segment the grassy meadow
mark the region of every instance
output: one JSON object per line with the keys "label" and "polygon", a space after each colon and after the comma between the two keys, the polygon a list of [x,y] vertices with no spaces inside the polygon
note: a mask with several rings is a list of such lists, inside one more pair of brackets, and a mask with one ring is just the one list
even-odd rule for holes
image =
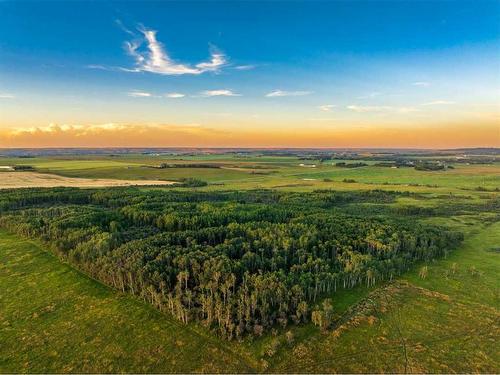
{"label": "grassy meadow", "polygon": [[79,373],[118,372],[209,372],[225,370],[229,372],[241,371],[246,372],[253,370],[251,362],[232,350],[231,345],[212,337],[206,332],[183,326],[175,319],[170,318],[131,296],[120,294],[62,263],[55,257],[44,251],[39,243],[21,239],[1,231],[0,236],[0,303],[2,307],[0,317],[0,373],[24,372],[37,373],[75,372]]}

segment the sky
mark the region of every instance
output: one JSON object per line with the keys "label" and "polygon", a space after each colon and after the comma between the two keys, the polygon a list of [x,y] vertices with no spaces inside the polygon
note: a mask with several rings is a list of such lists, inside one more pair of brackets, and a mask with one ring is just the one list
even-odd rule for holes
{"label": "sky", "polygon": [[500,1],[387,1],[255,1],[192,2],[158,1],[142,2],[0,1],[0,147],[375,147],[418,148],[500,147]]}

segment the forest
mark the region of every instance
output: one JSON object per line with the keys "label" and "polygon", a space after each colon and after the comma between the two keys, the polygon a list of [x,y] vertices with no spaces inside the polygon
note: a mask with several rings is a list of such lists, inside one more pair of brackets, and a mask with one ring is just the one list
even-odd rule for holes
{"label": "forest", "polygon": [[462,240],[462,234],[439,226],[422,224],[414,218],[419,215],[432,215],[432,210],[394,210],[392,215],[386,215],[390,203],[403,193],[376,190],[360,192],[339,192],[320,190],[311,193],[283,192],[267,190],[202,192],[177,190],[141,190],[137,188],[89,189],[58,188],[54,189],[29,189],[5,191],[0,197],[0,226],[25,237],[43,240],[54,253],[85,273],[118,290],[136,295],[182,322],[198,321],[229,340],[247,335],[259,335],[274,326],[285,326],[310,321],[321,327],[328,327],[333,315],[329,298],[335,298],[335,291],[361,285],[371,286],[382,280],[390,280],[406,271],[415,263],[444,256]]}

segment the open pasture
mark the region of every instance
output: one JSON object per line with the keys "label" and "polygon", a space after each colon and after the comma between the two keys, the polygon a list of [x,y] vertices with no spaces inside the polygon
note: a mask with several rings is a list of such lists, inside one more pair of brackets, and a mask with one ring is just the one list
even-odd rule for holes
{"label": "open pasture", "polygon": [[[375,166],[375,160],[343,160],[337,159],[321,162],[317,160],[302,160],[295,156],[276,156],[221,154],[181,155],[152,155],[135,154],[131,155],[98,155],[70,157],[0,158],[0,165],[31,165],[39,172],[71,177],[98,179],[106,178],[130,180],[180,180],[186,178],[194,178],[206,181],[210,184],[204,190],[269,188],[291,190],[338,189],[343,190],[376,189],[410,191],[431,191],[439,193],[481,189],[492,190],[500,188],[500,163],[482,164],[450,163],[453,169],[437,171],[422,171],[409,167],[394,168]],[[343,168],[334,165],[338,162],[354,163],[361,162],[369,165],[356,168]],[[162,163],[176,167],[158,169]],[[210,167],[199,167],[205,165]]]}

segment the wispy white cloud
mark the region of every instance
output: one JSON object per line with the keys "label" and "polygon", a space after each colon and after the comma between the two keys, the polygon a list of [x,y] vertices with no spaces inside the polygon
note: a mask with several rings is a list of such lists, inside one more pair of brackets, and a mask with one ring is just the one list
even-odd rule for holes
{"label": "wispy white cloud", "polygon": [[431,84],[430,83],[426,81],[418,81],[413,83],[414,86],[427,87]]}
{"label": "wispy white cloud", "polygon": [[123,31],[126,33],[135,37],[136,35],[135,33],[126,27],[120,19],[116,19],[115,22],[118,27]]}
{"label": "wispy white cloud", "polygon": [[16,96],[10,93],[0,92],[0,99],[14,99],[15,97]]}
{"label": "wispy white cloud", "polygon": [[170,93],[165,94],[165,97],[170,98],[181,98],[185,97],[185,94],[174,92]]}
{"label": "wispy white cloud", "polygon": [[[132,69],[122,68],[126,71],[137,72],[147,72],[164,75],[176,75],[191,74],[196,75],[208,72],[218,72],[223,66],[227,64],[227,59],[225,55],[213,46],[210,49],[210,60],[193,65],[177,62],[172,59],[166,51],[162,43],[158,41],[156,36],[157,31],[149,29],[142,26],[137,29],[141,34],[135,40],[124,42],[124,47],[127,53],[135,59],[136,66]],[[134,35],[130,30],[126,29]],[[145,43],[145,48],[142,47]]]}
{"label": "wispy white cloud", "polygon": [[231,90],[227,89],[219,89],[217,90],[210,90],[202,91],[200,94],[201,96],[206,97],[225,96],[228,97],[243,96],[240,94],[236,93]]}
{"label": "wispy white cloud", "polygon": [[382,107],[378,106],[362,106],[354,105],[351,105],[347,106],[347,109],[357,112],[363,113],[365,112],[369,112],[380,111]]}
{"label": "wispy white cloud", "polygon": [[327,105],[322,105],[318,107],[321,111],[329,112],[330,111],[336,106],[332,104],[325,104]]}
{"label": "wispy white cloud", "polygon": [[287,91],[279,90],[275,90],[270,92],[265,95],[267,97],[278,97],[297,96],[303,96],[312,94],[312,92],[310,91]]}
{"label": "wispy white cloud", "polygon": [[153,97],[154,95],[148,92],[137,91],[135,90],[127,93],[128,96],[138,98]]}
{"label": "wispy white cloud", "polygon": [[346,108],[355,112],[362,113],[374,112],[381,113],[385,112],[398,113],[409,113],[419,111],[413,107],[404,107],[382,106],[364,106],[354,105],[350,105],[346,107]]}
{"label": "wispy white cloud", "polygon": [[448,105],[455,104],[455,102],[446,100],[437,100],[433,101],[420,104],[423,106],[441,105]]}
{"label": "wispy white cloud", "polygon": [[108,71],[110,70],[114,70],[117,68],[108,67],[103,65],[97,64],[91,64],[84,66],[89,69],[104,70]]}
{"label": "wispy white cloud", "polygon": [[234,69],[239,70],[251,70],[256,68],[256,66],[254,65],[238,65],[234,67]]}

